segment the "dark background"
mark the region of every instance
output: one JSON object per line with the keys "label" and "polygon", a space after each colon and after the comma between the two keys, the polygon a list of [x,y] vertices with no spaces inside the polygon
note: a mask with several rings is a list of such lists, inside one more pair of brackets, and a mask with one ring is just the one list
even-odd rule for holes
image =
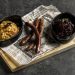
{"label": "dark background", "polygon": [[[42,61],[38,63],[26,68],[14,73],[11,73],[7,71],[3,68],[7,67],[6,68],[8,67],[1,65],[3,62],[0,62],[1,63],[0,66],[0,75],[75,75],[75,48],[71,49],[65,52],[55,56]],[[0,0],[0,18],[2,18],[6,16],[14,15],[16,14],[22,16],[26,14],[31,11],[37,7],[42,4],[44,5],[48,5],[52,4],[56,6],[61,12],[71,12],[74,16],[75,14],[75,0]]]}

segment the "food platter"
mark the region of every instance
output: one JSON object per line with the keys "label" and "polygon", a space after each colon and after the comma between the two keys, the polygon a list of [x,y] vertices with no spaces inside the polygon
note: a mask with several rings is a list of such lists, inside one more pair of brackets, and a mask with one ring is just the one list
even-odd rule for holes
{"label": "food platter", "polygon": [[[0,53],[1,56],[4,60],[8,66],[11,70],[13,72],[21,69],[22,68],[23,68],[38,62],[42,60],[57,54],[64,51],[68,50],[69,48],[73,48],[75,45],[75,39],[73,35],[72,39],[68,39],[70,40],[66,43],[62,43],[57,40],[55,38],[53,35],[53,33],[51,33],[51,35],[53,38],[53,42],[51,42],[49,43],[50,36],[49,38],[50,31],[48,34],[47,29],[48,28],[52,25],[53,20],[54,21],[53,19],[58,15],[64,14],[60,12],[56,7],[52,5],[48,6],[44,6],[42,5],[38,7],[28,14],[22,17],[23,23],[22,33],[19,39],[15,42],[9,46],[4,48],[1,48]],[[63,36],[64,34],[68,35],[66,37],[73,34],[73,25],[70,21],[70,27],[69,25],[68,29],[65,30],[70,31],[69,33],[63,32]],[[33,40],[29,39],[29,43],[26,45],[25,46],[26,39],[25,41],[26,35],[28,36],[28,37],[32,35],[32,34],[34,35],[32,39]],[[67,25],[69,20],[68,19],[66,23],[65,21],[67,20],[64,20],[62,24],[60,20],[61,26],[64,28],[61,30],[65,31],[64,26],[62,26],[64,22],[67,27]],[[25,48],[28,48],[26,47],[31,48],[33,45],[33,43],[35,43],[34,46],[35,45],[33,49],[29,50],[30,49],[25,50]],[[25,29],[27,28],[24,26],[28,26],[30,27],[29,29],[30,31],[27,30],[27,33],[25,33],[26,31]],[[44,33],[45,35],[47,32],[47,38],[45,38],[45,37]],[[42,28],[43,26],[44,23],[44,29]],[[56,43],[56,41],[60,42],[58,43]],[[62,33],[62,31],[59,32]],[[44,22],[43,20],[44,17]],[[42,29],[39,28],[41,27]],[[68,14],[67,12],[66,14]],[[35,25],[34,23],[35,21]],[[38,29],[37,27],[38,25]],[[63,37],[62,35],[61,37]],[[31,41],[31,45],[30,43]],[[55,40],[55,43],[54,41]]]}

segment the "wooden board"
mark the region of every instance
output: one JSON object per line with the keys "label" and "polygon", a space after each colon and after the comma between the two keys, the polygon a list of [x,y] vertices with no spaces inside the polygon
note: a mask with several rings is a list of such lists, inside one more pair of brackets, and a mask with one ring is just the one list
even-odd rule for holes
{"label": "wooden board", "polygon": [[42,60],[55,55],[67,50],[71,48],[75,47],[75,38],[73,39],[69,42],[65,44],[62,44],[58,47],[53,50],[52,50],[48,52],[43,53],[45,54],[38,56],[40,57],[27,65],[18,65],[18,64],[13,62],[9,56],[4,52],[1,50],[0,49],[0,54],[3,59],[8,66],[12,72],[18,71],[19,70],[28,66],[36,63]]}

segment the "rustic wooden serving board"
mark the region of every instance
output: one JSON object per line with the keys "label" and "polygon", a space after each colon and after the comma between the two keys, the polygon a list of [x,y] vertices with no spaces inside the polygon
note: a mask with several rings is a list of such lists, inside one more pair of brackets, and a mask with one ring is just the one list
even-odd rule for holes
{"label": "rustic wooden serving board", "polygon": [[50,52],[45,52],[44,54],[39,56],[38,59],[35,60],[27,65],[19,65],[13,62],[9,56],[4,52],[0,49],[0,54],[3,59],[8,66],[12,72],[18,71],[19,70],[28,66],[36,63],[42,60],[55,55],[65,51],[71,48],[75,47],[75,38],[72,39],[72,40],[67,43],[63,44],[62,44],[58,47],[53,50],[49,51]]}

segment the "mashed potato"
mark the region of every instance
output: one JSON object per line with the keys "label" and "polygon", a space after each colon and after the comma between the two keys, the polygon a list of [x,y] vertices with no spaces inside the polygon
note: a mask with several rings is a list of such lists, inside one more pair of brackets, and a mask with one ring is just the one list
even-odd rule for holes
{"label": "mashed potato", "polygon": [[19,32],[19,29],[16,24],[10,21],[3,21],[0,25],[0,40],[5,40],[9,39],[15,35]]}

